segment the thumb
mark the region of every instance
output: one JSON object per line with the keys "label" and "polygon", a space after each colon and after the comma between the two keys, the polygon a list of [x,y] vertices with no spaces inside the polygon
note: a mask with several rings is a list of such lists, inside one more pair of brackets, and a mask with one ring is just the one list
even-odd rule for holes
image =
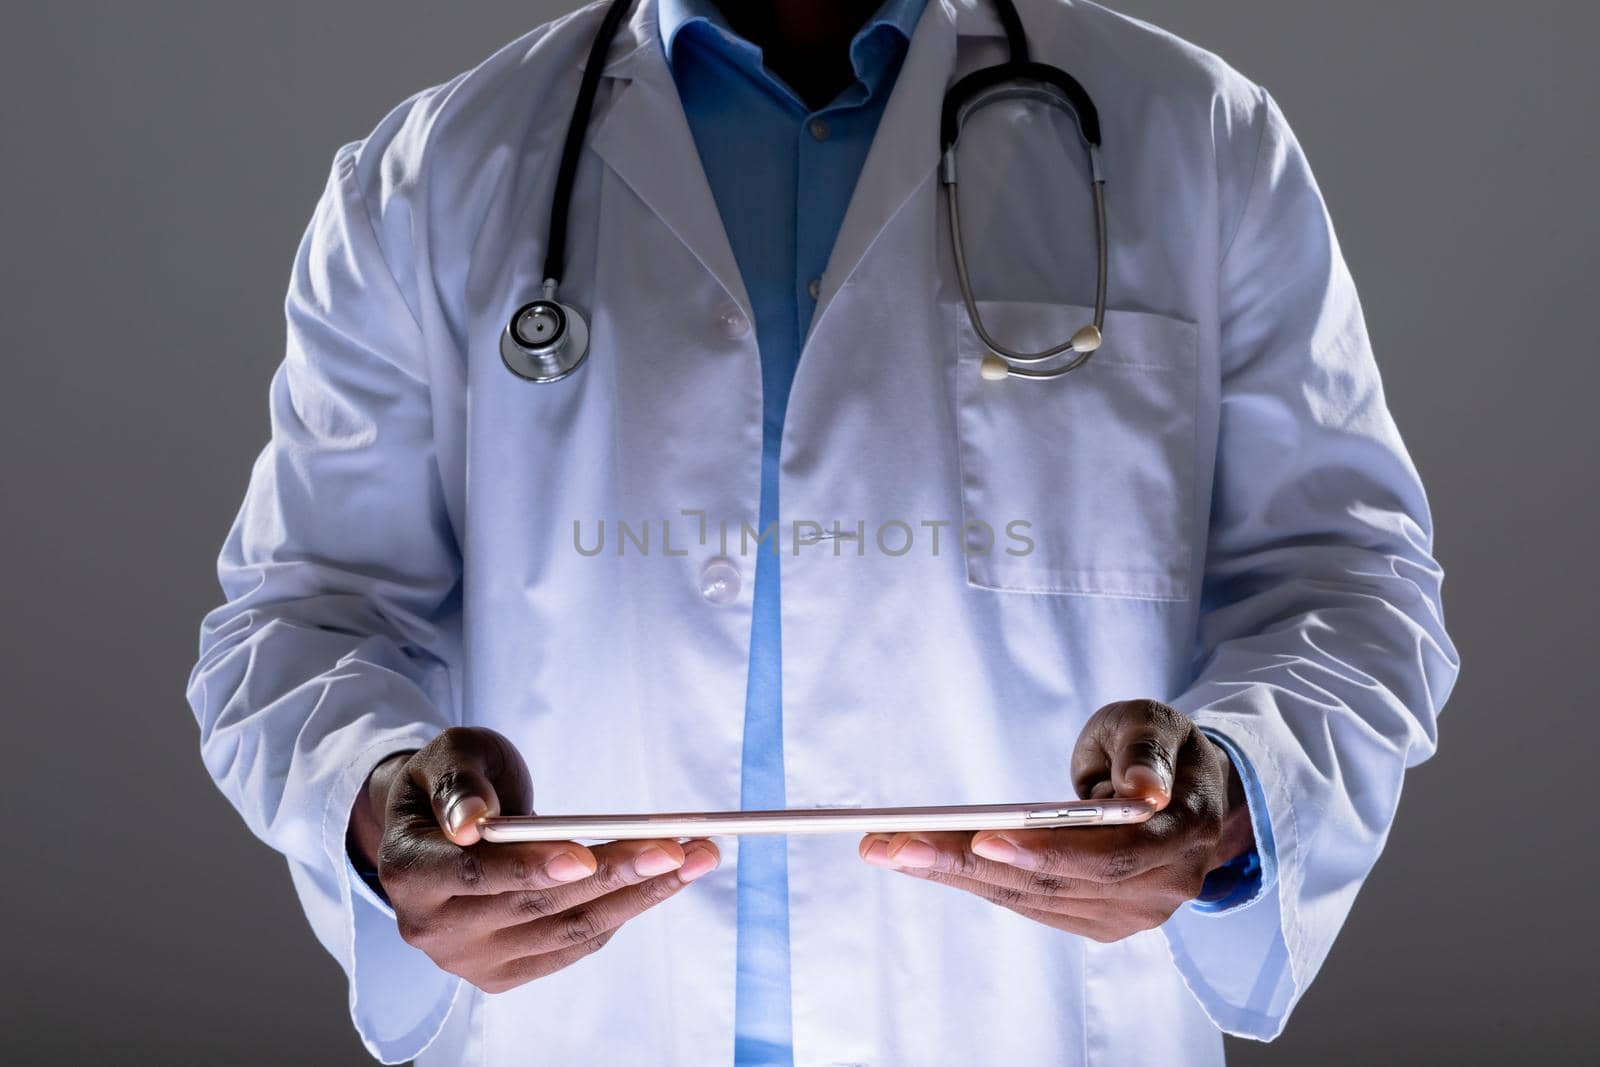
{"label": "thumb", "polygon": [[1133,718],[1114,733],[1109,746],[1112,768],[1111,780],[1117,796],[1145,798],[1154,802],[1158,810],[1165,808],[1170,801],[1178,753],[1184,741],[1185,732],[1177,728],[1178,723],[1166,721],[1166,716],[1153,715]]}
{"label": "thumb", "polygon": [[[495,782],[507,777],[509,744],[492,731],[459,727],[441,735],[427,759],[420,761],[413,774],[418,784],[428,795],[436,821],[446,837],[458,846],[469,846],[480,841],[478,819],[502,814],[502,798]],[[512,794],[518,792],[516,779],[526,777],[524,770],[521,775],[511,774]],[[525,806],[516,795],[504,799],[514,806]],[[518,758],[514,761],[520,769],[521,762]]]}
{"label": "thumb", "polygon": [[1085,727],[1073,756],[1073,778],[1081,797],[1138,797],[1151,800],[1159,811],[1170,802],[1178,753],[1192,727],[1188,719],[1176,710],[1155,700],[1132,700],[1112,703],[1098,710]]}
{"label": "thumb", "polygon": [[429,793],[435,817],[442,831],[457,846],[467,846],[479,842],[478,820],[487,816],[500,815],[501,807],[497,792],[482,769],[471,767],[460,767],[446,773],[430,786]]}

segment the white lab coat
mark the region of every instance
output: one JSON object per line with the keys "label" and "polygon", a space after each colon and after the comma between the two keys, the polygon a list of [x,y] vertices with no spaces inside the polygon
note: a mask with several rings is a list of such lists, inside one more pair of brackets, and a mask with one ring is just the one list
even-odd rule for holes
{"label": "white lab coat", "polygon": [[[1100,105],[1112,245],[1107,344],[1083,370],[1052,384],[980,381],[978,345],[960,305],[936,172],[940,98],[957,75],[1004,58],[999,26],[985,0],[929,0],[830,258],[789,403],[780,471],[783,516],[867,535],[793,547],[781,530],[785,785],[791,806],[1001,802],[1071,796],[1067,759],[1086,716],[1116,698],[1159,697],[1233,740],[1259,774],[1281,874],[1270,894],[1221,916],[1182,908],[1163,928],[1106,946],[1052,930],[967,894],[862,865],[853,835],[788,839],[795,1064],[1190,1064],[1221,1060],[1220,1031],[1271,1038],[1318,969],[1387,833],[1405,769],[1428,756],[1459,661],[1443,625],[1428,503],[1384,401],[1354,290],[1302,152],[1270,97],[1210,54],[1086,2],[1019,2],[1036,57],[1074,72]],[[208,614],[189,688],[208,768],[255,833],[287,855],[310,925],[349,976],[353,1020],[375,1056],[433,1064],[731,1064],[734,1010],[735,843],[719,870],[626,927],[604,950],[553,976],[494,997],[456,980],[400,940],[390,913],[350,874],[343,833],[356,789],[377,759],[461,722],[502,730],[527,757],[542,812],[737,808],[754,555],[740,555],[740,527],[757,525],[763,389],[750,306],[658,44],[654,0],[642,0],[611,48],[574,194],[566,299],[591,312],[594,346],[584,369],[557,385],[530,385],[505,371],[496,344],[511,309],[536,295],[558,152],[601,5],[543,25],[461,76],[402,102],[365,139],[342,147],[295,262],[287,302],[288,352],[271,385],[272,432],[218,564],[227,602]],[[1093,280],[1093,238],[1081,152],[1067,127],[1033,104],[1002,103],[968,126],[960,189],[974,282],[992,330],[1015,347],[1054,344],[1087,320]],[[703,568],[726,554],[742,578],[730,602],[703,595]],[[952,529],[976,518],[998,530],[990,555],[962,554]],[[650,527],[650,551],[616,553],[616,521]],[[1027,521],[1032,553],[1010,556],[1005,523]]]}

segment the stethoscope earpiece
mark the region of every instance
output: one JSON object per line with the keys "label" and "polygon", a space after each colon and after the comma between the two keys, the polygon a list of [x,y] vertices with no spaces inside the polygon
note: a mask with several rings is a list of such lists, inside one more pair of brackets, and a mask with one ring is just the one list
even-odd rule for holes
{"label": "stethoscope earpiece", "polygon": [[984,381],[1004,381],[1010,374],[1011,366],[1005,359],[995,354],[991,353],[983,356],[980,365],[980,375]]}
{"label": "stethoscope earpiece", "polygon": [[1030,371],[1014,365],[1010,360],[994,352],[984,355],[979,366],[981,379],[988,381],[1002,381],[1010,377],[1037,380],[1047,380],[1058,377],[1082,364],[1094,352],[1098,350],[1102,342],[1102,332],[1092,322],[1077,330],[1066,346],[1078,356],[1064,367],[1044,372]]}
{"label": "stethoscope earpiece", "polygon": [[573,373],[584,361],[588,352],[588,327],[583,315],[574,308],[554,301],[554,285],[547,281],[545,298],[530,302],[517,309],[502,332],[500,348],[503,361],[511,372],[528,381],[546,383],[558,381]]}

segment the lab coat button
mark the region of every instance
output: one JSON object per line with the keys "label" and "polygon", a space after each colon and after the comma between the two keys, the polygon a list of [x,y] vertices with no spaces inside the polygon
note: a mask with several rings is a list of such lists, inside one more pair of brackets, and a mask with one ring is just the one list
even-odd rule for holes
{"label": "lab coat button", "polygon": [[725,604],[733,602],[739,595],[742,583],[739,568],[730,560],[724,557],[717,557],[707,562],[702,569],[700,577],[700,590],[704,599],[713,604]]}
{"label": "lab coat button", "polygon": [[810,296],[814,301],[820,296],[820,278],[812,278],[807,287]]}
{"label": "lab coat button", "polygon": [[815,140],[822,141],[828,137],[830,131],[828,122],[820,118],[812,119],[808,126],[809,131]]}
{"label": "lab coat button", "polygon": [[749,322],[746,316],[737,309],[730,309],[723,312],[720,317],[720,321],[724,334],[731,339],[736,339],[745,335],[749,329]]}

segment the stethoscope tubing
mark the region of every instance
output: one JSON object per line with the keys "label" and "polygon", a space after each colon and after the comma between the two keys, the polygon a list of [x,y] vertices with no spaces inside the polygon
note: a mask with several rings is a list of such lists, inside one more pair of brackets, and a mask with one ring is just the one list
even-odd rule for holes
{"label": "stethoscope tubing", "polygon": [[[959,181],[953,179],[946,181],[946,200],[957,276],[966,309],[975,332],[983,343],[1010,363],[1030,364],[1046,361],[1074,347],[1074,338],[1038,352],[1026,353],[1010,349],[992,336],[983,324],[972,287],[966,260],[959,213]],[[1092,183],[1096,221],[1097,267],[1096,296],[1092,322],[1097,331],[1103,331],[1106,308],[1108,249],[1106,213],[1102,179]],[[1027,380],[1049,380],[1076,369],[1091,358],[1096,348],[1079,353],[1069,362],[1045,371],[1036,371],[1014,366],[1010,368],[1010,375]]]}
{"label": "stethoscope tubing", "polygon": [[[970,73],[947,90],[941,112],[942,178],[944,185],[957,275],[966,309],[976,335],[991,351],[982,368],[985,378],[1053,379],[1083,366],[1101,345],[1106,309],[1109,248],[1103,177],[1099,155],[1101,133],[1098,112],[1083,85],[1062,69],[1031,61],[1024,27],[1012,0],[993,0],[1008,41],[1009,62]],[[1032,96],[1068,111],[1088,149],[1096,223],[1097,275],[1093,321],[1063,343],[1037,352],[1019,352],[1000,343],[983,324],[972,287],[961,228],[956,153],[962,127],[970,113],[1000,98]],[[566,379],[585,361],[588,351],[588,322],[578,308],[559,302],[558,295],[564,271],[571,194],[607,52],[633,0],[612,0],[593,40],[565,137],[552,200],[540,299],[519,306],[502,332],[500,350],[507,369],[531,382],[550,383]],[[1044,370],[1029,369],[1070,350],[1076,353],[1069,361]]]}

